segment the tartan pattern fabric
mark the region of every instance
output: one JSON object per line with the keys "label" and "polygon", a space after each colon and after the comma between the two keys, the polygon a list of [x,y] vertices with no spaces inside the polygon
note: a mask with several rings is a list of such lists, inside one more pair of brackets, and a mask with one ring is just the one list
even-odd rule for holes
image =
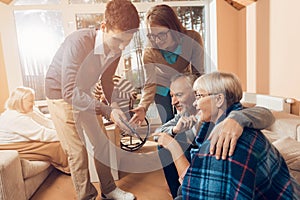
{"label": "tartan pattern fabric", "polygon": [[[270,143],[260,131],[253,129],[245,128],[242,135],[239,139],[233,156],[230,157],[225,160],[216,160],[214,155],[209,154],[210,141],[205,139],[209,134],[213,126],[211,123],[203,123],[196,140],[199,148],[191,150],[191,156],[192,158],[190,167],[187,172],[182,185],[182,191],[183,199],[261,199],[285,199],[293,199],[293,188],[291,182],[291,178],[286,164],[283,158],[273,145]],[[217,123],[223,120],[231,110],[236,110],[241,109],[241,105],[238,103],[230,107]]]}

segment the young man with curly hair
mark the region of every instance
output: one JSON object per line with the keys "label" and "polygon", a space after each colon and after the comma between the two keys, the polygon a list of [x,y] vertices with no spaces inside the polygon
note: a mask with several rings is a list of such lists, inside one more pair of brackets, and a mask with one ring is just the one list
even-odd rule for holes
{"label": "young man with curly hair", "polygon": [[90,141],[96,169],[100,183],[100,187],[102,194],[102,198],[106,198],[118,200],[131,200],[135,199],[133,194],[124,191],[117,187],[112,176],[109,165],[109,154],[108,147],[109,143],[97,120],[97,115],[102,115],[110,118],[121,128],[126,129],[119,118],[126,119],[124,114],[115,104],[106,105],[94,99],[91,93],[93,87],[100,77],[103,84],[103,89],[106,97],[110,102],[112,90],[114,86],[112,78],[118,65],[123,49],[128,45],[139,25],[140,20],[136,9],[130,1],[126,0],[112,0],[107,3],[104,21],[101,23],[100,30],[83,29],[74,32],[67,37],[55,55],[46,75],[45,88],[50,113],[58,133],[58,136],[64,149],[67,154],[73,182],[77,195],[78,199],[95,199],[97,196],[97,191],[90,181],[90,176],[88,168],[88,156],[86,146],[86,138]]}

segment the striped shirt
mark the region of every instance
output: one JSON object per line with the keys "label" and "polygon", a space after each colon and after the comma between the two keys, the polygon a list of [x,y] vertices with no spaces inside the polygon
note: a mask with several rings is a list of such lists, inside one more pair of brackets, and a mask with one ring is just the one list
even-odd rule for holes
{"label": "striped shirt", "polygon": [[[293,199],[293,187],[291,183],[291,178],[286,164],[283,158],[273,145],[272,145],[260,131],[253,129],[245,128],[242,135],[239,139],[235,150],[234,155],[225,160],[216,160],[214,155],[210,155],[209,151],[210,141],[205,139],[209,134],[213,127],[212,123],[203,123],[202,127],[196,139],[199,148],[190,150],[192,159],[190,166],[184,178],[182,186],[182,191],[183,199],[226,199],[230,200],[237,199],[285,199],[283,200]],[[219,121],[220,123],[228,114],[232,110],[240,109],[240,104],[236,104],[232,107],[228,111]]]}
{"label": "striped shirt", "polygon": [[[116,75],[114,75],[113,78],[114,88],[111,101],[117,103],[120,108],[124,112],[128,111],[129,109],[130,104],[130,100],[132,97],[131,93],[135,91],[135,89],[131,82],[128,80],[123,78]],[[100,79],[96,84],[92,92],[96,99],[97,99],[107,104],[109,104],[108,103],[105,97],[101,83]]]}

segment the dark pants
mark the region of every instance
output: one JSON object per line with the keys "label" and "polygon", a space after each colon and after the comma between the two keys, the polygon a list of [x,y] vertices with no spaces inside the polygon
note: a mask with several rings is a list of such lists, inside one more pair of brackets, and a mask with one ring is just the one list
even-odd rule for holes
{"label": "dark pants", "polygon": [[[177,192],[180,185],[178,173],[171,154],[170,151],[162,147],[158,146],[160,160],[162,164],[165,177],[166,180],[170,190],[172,196],[174,199],[177,195]],[[176,135],[175,139],[177,140],[184,152],[185,156],[188,160],[190,163],[190,150],[191,146],[186,142],[186,136],[183,134],[179,134],[181,135]]]}
{"label": "dark pants", "polygon": [[162,147],[158,147],[159,151],[159,156],[162,164],[165,177],[166,180],[170,191],[173,198],[175,198],[177,195],[177,191],[180,185],[178,178],[179,180],[179,178],[176,167],[172,159],[172,156],[170,152],[166,149]]}
{"label": "dark pants", "polygon": [[169,93],[168,94],[167,96],[163,96],[158,94],[155,95],[155,103],[156,103],[159,115],[163,124],[170,120],[174,118],[174,114],[173,107],[171,104],[171,97]]}
{"label": "dark pants", "polygon": [[182,187],[181,185],[178,189],[177,197],[173,199],[176,200],[182,200],[183,199],[182,194]]}

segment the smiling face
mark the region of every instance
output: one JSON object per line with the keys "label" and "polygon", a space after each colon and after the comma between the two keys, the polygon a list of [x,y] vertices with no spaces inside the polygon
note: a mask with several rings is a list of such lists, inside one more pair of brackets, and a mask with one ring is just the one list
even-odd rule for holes
{"label": "smiling face", "polygon": [[176,48],[176,43],[173,38],[171,32],[171,30],[166,27],[162,26],[154,25],[150,25],[148,28],[149,34],[148,32],[148,37],[151,42],[156,44],[159,49],[172,51],[173,50]]}
{"label": "smiling face", "polygon": [[216,95],[214,94],[210,94],[207,92],[203,90],[197,90],[195,93],[196,99],[193,104],[196,108],[197,112],[197,114],[199,117],[200,121],[207,122],[215,122],[218,118],[220,114],[217,106]]}
{"label": "smiling face", "polygon": [[236,75],[230,73],[220,72],[215,72],[205,74],[199,77],[194,83],[193,88],[195,92],[196,100],[194,104],[198,112],[198,114],[202,121],[207,122],[211,121],[212,122],[216,122],[219,117],[231,106],[236,103],[239,103],[242,98],[243,93],[241,85],[239,80]]}
{"label": "smiling face", "polygon": [[170,93],[172,100],[172,104],[180,114],[184,114],[185,113],[194,115],[196,112],[195,108],[193,107],[193,103],[195,99],[194,93],[192,87],[184,77],[180,77],[171,83],[170,88]]}

